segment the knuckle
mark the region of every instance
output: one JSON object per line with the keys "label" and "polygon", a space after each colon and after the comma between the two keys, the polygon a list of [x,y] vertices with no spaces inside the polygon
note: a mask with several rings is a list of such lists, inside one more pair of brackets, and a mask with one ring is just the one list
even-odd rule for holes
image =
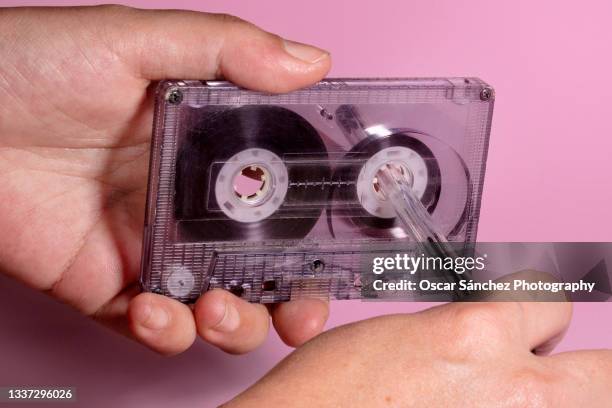
{"label": "knuckle", "polygon": [[239,17],[230,14],[222,13],[212,14],[213,19],[217,21],[229,35],[246,35],[253,38],[264,38],[268,39],[275,36],[261,29],[256,25]]}
{"label": "knuckle", "polygon": [[251,24],[244,20],[234,15],[225,13],[218,13],[213,16],[220,22],[224,24],[230,25],[237,24]]}
{"label": "knuckle", "polygon": [[504,333],[504,329],[502,321],[500,318],[499,308],[493,304],[489,303],[477,303],[475,304],[467,304],[458,306],[450,316],[451,321],[452,333],[456,341],[465,346],[479,345],[502,338]]}
{"label": "knuckle", "polygon": [[510,407],[545,408],[559,406],[557,387],[559,380],[554,374],[537,368],[529,367],[525,367],[513,371],[510,377],[506,382],[506,391],[505,399],[511,402]]}
{"label": "knuckle", "polygon": [[500,346],[510,338],[514,329],[511,325],[515,319],[508,319],[508,313],[520,313],[520,306],[509,303],[456,303],[450,309],[446,316],[445,323],[440,326],[440,338],[443,338],[447,350],[443,352],[446,357],[452,360],[471,360],[489,358],[499,352]]}

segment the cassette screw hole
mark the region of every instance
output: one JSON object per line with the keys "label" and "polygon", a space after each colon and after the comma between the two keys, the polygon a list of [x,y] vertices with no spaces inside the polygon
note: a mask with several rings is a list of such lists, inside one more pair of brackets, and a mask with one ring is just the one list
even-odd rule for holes
{"label": "cassette screw hole", "polygon": [[231,287],[230,285],[229,291],[233,294],[238,297],[241,297],[244,293],[245,290],[244,289],[241,285],[232,285]]}
{"label": "cassette screw hole", "polygon": [[251,165],[243,168],[235,177],[233,181],[233,185],[234,193],[245,203],[251,205],[257,204],[264,199],[269,189],[269,174],[263,167],[255,165]]}
{"label": "cassette screw hole", "polygon": [[183,95],[181,91],[177,89],[173,89],[167,94],[166,98],[169,103],[175,105],[177,105],[181,103],[183,99]]}
{"label": "cassette screw hole", "polygon": [[334,118],[333,114],[328,111],[324,108],[320,110],[320,115],[327,120],[331,120]]}
{"label": "cassette screw hole", "polygon": [[493,90],[490,88],[486,87],[482,89],[480,93],[480,98],[482,101],[486,101],[490,100],[493,95]]}
{"label": "cassette screw hole", "polygon": [[322,260],[318,259],[316,259],[312,261],[310,267],[311,271],[315,273],[319,273],[323,271],[325,268],[325,264]]}
{"label": "cassette screw hole", "polygon": [[276,281],[274,280],[267,280],[263,282],[262,283],[262,290],[267,291],[272,291],[276,289]]}

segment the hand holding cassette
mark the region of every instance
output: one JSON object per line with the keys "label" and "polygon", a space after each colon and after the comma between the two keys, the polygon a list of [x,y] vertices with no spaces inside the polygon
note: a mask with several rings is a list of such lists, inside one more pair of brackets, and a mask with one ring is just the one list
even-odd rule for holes
{"label": "hand holding cassette", "polygon": [[[152,82],[172,76],[208,79],[221,75],[243,86],[269,92],[289,91],[319,81],[329,69],[330,59],[326,51],[278,38],[236,18],[195,12],[142,10],[116,6],[101,7],[0,9],[0,58],[0,87],[4,96],[0,101],[0,270],[36,289],[41,290],[166,355],[181,352],[190,346],[198,334],[211,343],[234,353],[252,350],[266,338],[271,314],[264,306],[250,304],[224,291],[210,291],[192,309],[170,298],[150,293],[139,294],[138,281],[153,102],[149,90]],[[288,344],[295,347],[321,331],[328,313],[325,302],[305,300],[271,308],[272,320],[279,333]]]}

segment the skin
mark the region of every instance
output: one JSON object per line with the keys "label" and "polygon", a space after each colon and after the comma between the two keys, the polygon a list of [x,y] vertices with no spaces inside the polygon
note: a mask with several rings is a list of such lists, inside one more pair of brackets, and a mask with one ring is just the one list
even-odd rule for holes
{"label": "skin", "polygon": [[[159,295],[139,294],[137,288],[152,113],[151,83],[162,78],[226,78],[242,86],[272,92],[285,92],[318,81],[330,68],[330,55],[320,49],[285,41],[235,17],[190,12],[138,10],[107,6],[91,8],[0,9],[0,92],[0,266],[1,271],[72,306],[164,354],[176,354],[191,346],[197,335],[228,352],[241,353],[255,348],[264,340],[271,320],[266,307],[247,303],[226,292],[217,290],[204,294],[192,308]],[[469,303],[444,305],[418,314],[386,316],[344,326],[310,339],[321,331],[328,314],[327,304],[317,300],[300,300],[271,308],[271,319],[281,338],[289,345],[303,345],[257,383],[226,405],[233,407],[339,406],[372,407],[448,406],[521,407],[606,406],[612,396],[612,356],[610,351],[583,351],[546,356],[568,326],[571,314],[570,303]]]}
{"label": "skin", "polygon": [[232,16],[180,11],[146,11],[117,6],[73,8],[30,8],[0,9],[0,94],[0,271],[77,308],[81,312],[127,334],[162,354],[177,354],[188,348],[198,336],[230,353],[242,353],[254,349],[265,340],[271,320],[283,341],[295,347],[321,332],[328,314],[327,304],[317,300],[302,300],[276,306],[269,311],[262,305],[251,305],[224,291],[212,291],[202,296],[192,308],[156,294],[140,294],[137,286],[140,258],[152,120],[154,82],[166,78],[206,79],[225,78],[247,88],[271,92],[284,92],[312,84],[326,75],[331,65],[330,55],[321,49],[284,40]]}
{"label": "skin", "polygon": [[578,351],[547,355],[566,329],[571,319],[571,304],[558,302],[487,302],[483,303],[453,303],[410,315],[391,315],[354,323],[325,332],[295,351],[253,386],[224,406],[228,408],[273,407],[451,407],[455,406],[478,407],[608,407],[612,398],[612,350]]}

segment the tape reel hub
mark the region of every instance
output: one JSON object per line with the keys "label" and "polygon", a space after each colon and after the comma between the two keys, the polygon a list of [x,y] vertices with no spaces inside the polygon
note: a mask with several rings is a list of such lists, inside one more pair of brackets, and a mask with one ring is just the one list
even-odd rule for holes
{"label": "tape reel hub", "polygon": [[256,205],[266,198],[270,188],[270,175],[266,167],[257,165],[254,164],[243,168],[233,179],[233,187],[236,194],[245,204]]}
{"label": "tape reel hub", "polygon": [[385,202],[388,198],[380,186],[378,178],[378,173],[385,168],[394,168],[406,184],[412,187],[413,183],[414,177],[410,170],[401,162],[389,162],[383,166],[379,168],[379,169],[372,183],[372,187],[378,199]]}
{"label": "tape reel hub", "polygon": [[393,207],[386,199],[383,193],[377,187],[377,181],[376,176],[382,167],[389,165],[399,167],[409,185],[411,185],[417,197],[422,198],[428,185],[428,172],[426,163],[424,158],[411,148],[400,146],[394,146],[382,149],[369,158],[360,170],[357,181],[357,196],[364,209],[371,215],[381,218],[395,218],[395,213]]}
{"label": "tape reel hub", "polygon": [[288,189],[288,174],[286,166],[278,155],[266,149],[254,148],[248,148],[234,155],[223,165],[215,184],[215,195],[220,207],[224,214],[235,221],[244,222],[254,222],[263,220],[270,216],[282,205]]}

